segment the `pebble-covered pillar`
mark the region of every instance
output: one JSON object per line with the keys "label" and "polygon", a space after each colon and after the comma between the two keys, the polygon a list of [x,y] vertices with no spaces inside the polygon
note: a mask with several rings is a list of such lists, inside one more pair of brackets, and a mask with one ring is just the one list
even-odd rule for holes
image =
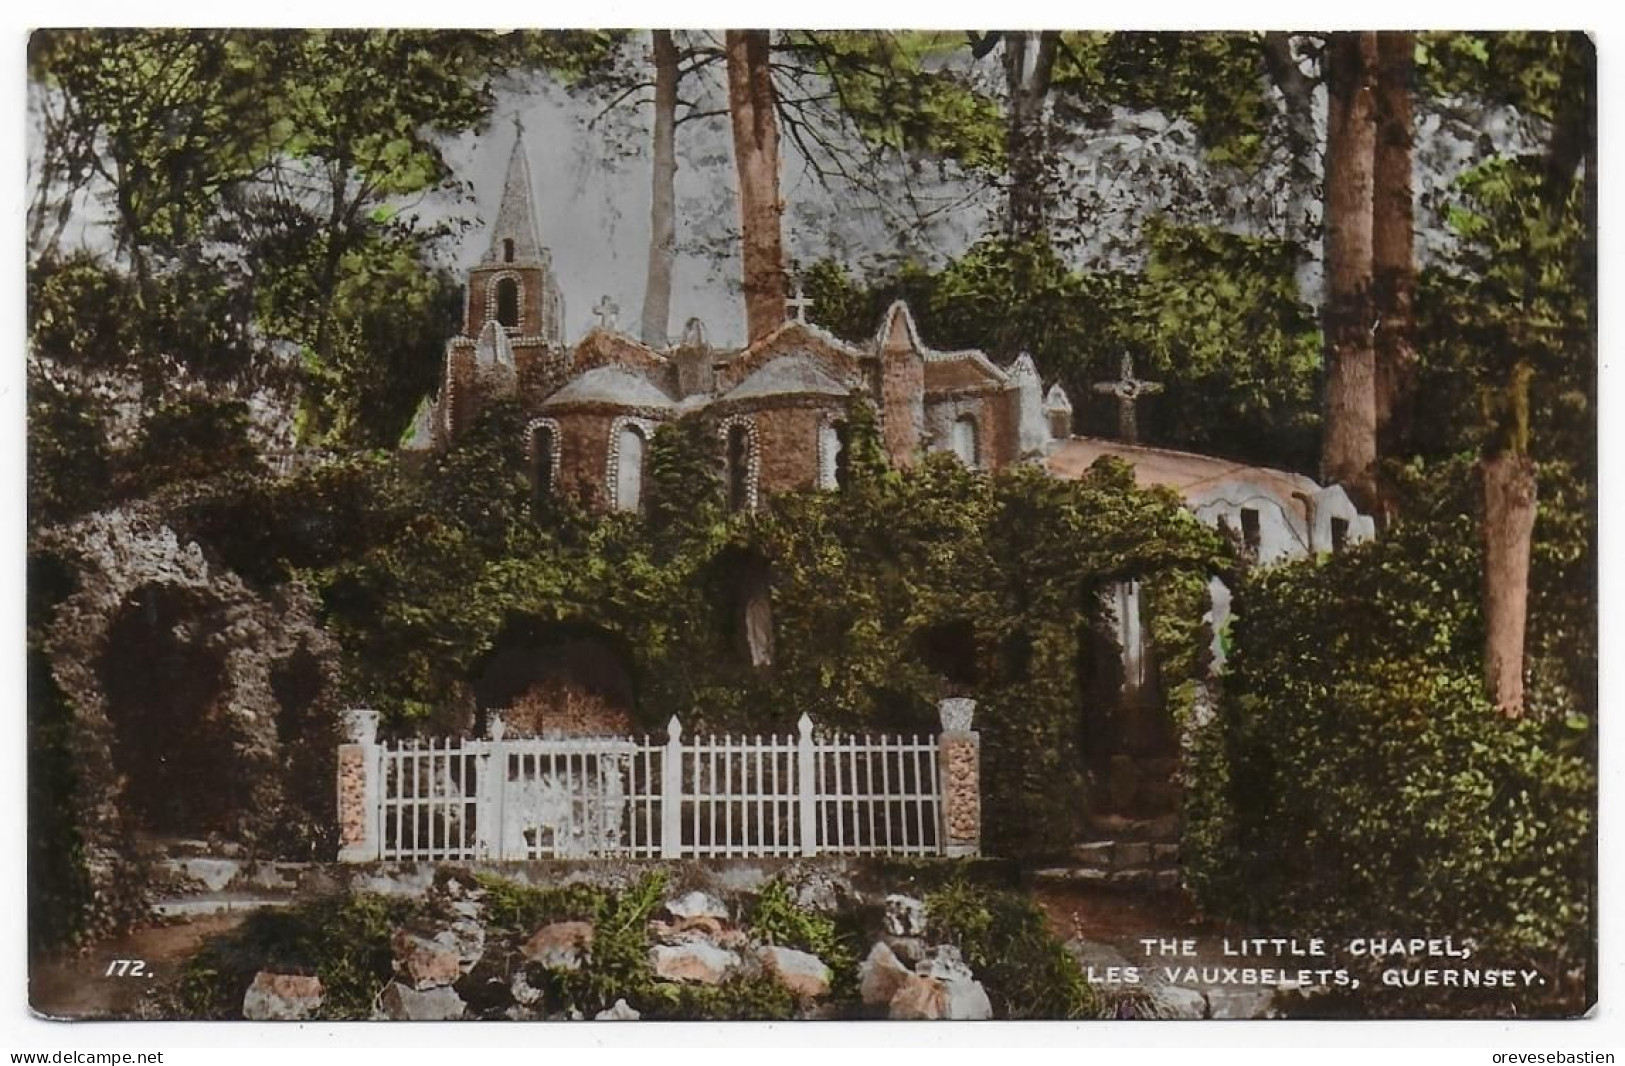
{"label": "pebble-covered pillar", "polygon": [[378,712],[367,709],[351,709],[343,713],[344,727],[349,740],[339,746],[337,756],[338,819],[340,845],[338,859],[342,862],[363,862],[377,860],[380,854],[376,813],[379,799],[378,764],[376,736],[379,719]]}
{"label": "pebble-covered pillar", "polygon": [[980,807],[979,734],[971,729],[976,702],[967,698],[951,698],[940,701],[939,710],[943,731],[939,738],[939,766],[943,792],[939,832],[944,856],[953,857],[977,855],[980,850],[981,815]]}

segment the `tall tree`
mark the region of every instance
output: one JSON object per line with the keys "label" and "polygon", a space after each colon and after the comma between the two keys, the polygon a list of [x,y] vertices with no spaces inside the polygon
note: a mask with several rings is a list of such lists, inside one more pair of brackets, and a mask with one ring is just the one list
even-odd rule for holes
{"label": "tall tree", "polygon": [[1324,479],[1342,484],[1365,510],[1373,507],[1377,411],[1373,299],[1373,248],[1377,42],[1375,32],[1333,33],[1327,47],[1328,111],[1325,180],[1325,249],[1326,295],[1324,307],[1325,391],[1322,472]]}
{"label": "tall tree", "polygon": [[[1376,430],[1378,456],[1404,455],[1411,416],[1409,398],[1413,390],[1416,359],[1414,305],[1417,278],[1414,251],[1413,131],[1412,102],[1416,40],[1412,32],[1385,32],[1377,35],[1376,138],[1374,164],[1373,279],[1374,283]],[[1379,479],[1379,521],[1386,523],[1393,503]]]}
{"label": "tall tree", "polygon": [[1006,145],[1009,170],[1006,225],[1008,235],[1016,239],[1029,239],[1044,233],[1047,184],[1045,172],[1048,152],[1047,107],[1060,37],[1057,31],[1027,32],[1004,32],[1003,60],[1008,96],[1008,112]]}
{"label": "tall tree", "polygon": [[766,336],[785,322],[787,285],[782,235],[779,138],[775,91],[770,68],[769,31],[728,30],[725,37],[731,125],[738,178],[743,251],[743,290],[745,295],[748,340],[752,343]]}
{"label": "tall tree", "polygon": [[677,117],[679,70],[679,53],[671,30],[652,30],[652,63],[654,70],[654,115],[652,144],[651,236],[641,326],[641,340],[652,346],[664,346],[668,340],[673,265],[676,249],[675,179],[677,170],[675,139]]}

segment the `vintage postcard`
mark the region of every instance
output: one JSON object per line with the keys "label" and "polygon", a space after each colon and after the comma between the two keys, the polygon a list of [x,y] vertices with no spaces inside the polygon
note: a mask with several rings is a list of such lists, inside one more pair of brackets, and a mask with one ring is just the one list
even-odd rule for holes
{"label": "vintage postcard", "polygon": [[27,42],[28,1005],[47,1019],[444,1021],[1580,1018],[1597,1002],[1597,164],[1595,48],[1580,32],[46,29]]}

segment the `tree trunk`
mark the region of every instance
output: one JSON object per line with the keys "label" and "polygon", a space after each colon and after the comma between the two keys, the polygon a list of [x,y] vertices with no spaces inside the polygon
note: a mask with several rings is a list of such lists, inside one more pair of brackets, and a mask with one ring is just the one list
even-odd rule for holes
{"label": "tree trunk", "polygon": [[1484,498],[1484,551],[1485,675],[1487,696],[1502,713],[1514,718],[1522,715],[1524,702],[1524,653],[1532,533],[1536,514],[1536,483],[1533,463],[1527,456],[1508,450],[1480,461]]}
{"label": "tree trunk", "polygon": [[675,178],[677,167],[675,152],[675,127],[678,81],[678,52],[670,30],[653,30],[652,35],[655,82],[653,141],[653,166],[650,246],[640,335],[645,344],[663,348],[668,342],[673,262],[675,255]]}
{"label": "tree trunk", "polygon": [[[1374,174],[1373,271],[1377,329],[1375,337],[1377,450],[1380,456],[1401,456],[1407,450],[1416,362],[1413,309],[1416,285],[1412,167],[1413,126],[1412,102],[1415,38],[1412,32],[1379,33],[1376,109],[1377,129]],[[1379,483],[1379,521],[1385,524],[1392,518],[1393,494]]]}
{"label": "tree trunk", "polygon": [[1048,145],[1045,111],[1059,39],[1058,31],[1028,32],[1007,31],[1004,35],[1003,56],[1009,100],[1009,109],[1006,142],[1010,182],[1008,193],[1007,235],[1020,241],[1043,234],[1046,214],[1046,173]]}
{"label": "tree trunk", "polygon": [[1321,470],[1325,481],[1342,484],[1363,510],[1374,508],[1373,480],[1376,457],[1376,409],[1374,323],[1372,304],[1374,191],[1376,34],[1371,32],[1342,32],[1331,35],[1327,50],[1328,124],[1325,177],[1326,219],[1325,242],[1326,297],[1323,318],[1326,381]]}
{"label": "tree trunk", "polygon": [[769,32],[728,30],[725,37],[731,123],[738,174],[743,253],[743,290],[745,294],[748,340],[754,344],[785,322],[787,289],[781,230],[782,206],[779,189],[779,141],[774,90],[769,67]]}

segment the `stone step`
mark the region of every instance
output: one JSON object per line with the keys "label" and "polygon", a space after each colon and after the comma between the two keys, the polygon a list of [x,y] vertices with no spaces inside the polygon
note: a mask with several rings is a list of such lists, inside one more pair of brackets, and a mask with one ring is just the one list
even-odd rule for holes
{"label": "stone step", "polygon": [[1074,845],[1072,855],[1081,867],[1108,870],[1117,870],[1141,868],[1178,868],[1178,843],[1156,842],[1141,840],[1095,840]]}
{"label": "stone step", "polygon": [[169,856],[155,864],[164,873],[176,892],[184,892],[195,885],[199,891],[218,893],[228,891],[293,891],[311,864],[286,861],[246,861],[241,859],[197,856]]}
{"label": "stone step", "polygon": [[1180,872],[1175,868],[1154,869],[1150,868],[1107,870],[1082,866],[1057,866],[1034,870],[1032,876],[1041,882],[1113,889],[1135,889],[1149,891],[1172,891],[1181,887]]}
{"label": "stone step", "polygon": [[1145,841],[1167,843],[1177,842],[1180,832],[1180,817],[1177,811],[1154,817],[1137,817],[1114,813],[1102,813],[1093,815],[1087,820],[1094,839],[1120,841]]}
{"label": "stone step", "polygon": [[287,897],[261,896],[236,893],[205,893],[197,895],[164,899],[153,903],[152,910],[155,915],[166,918],[197,917],[239,912],[250,912],[264,909],[290,906],[294,901]]}

